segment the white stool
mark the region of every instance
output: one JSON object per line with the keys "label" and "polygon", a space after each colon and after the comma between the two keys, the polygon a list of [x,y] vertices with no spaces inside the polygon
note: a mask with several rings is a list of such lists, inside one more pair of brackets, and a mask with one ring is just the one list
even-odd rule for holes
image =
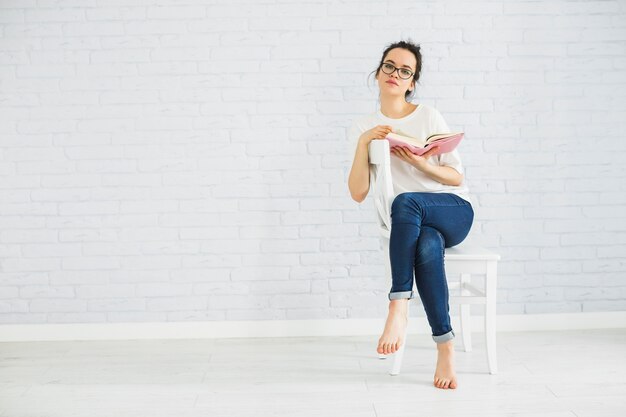
{"label": "white stool", "polygon": [[[464,351],[468,352],[472,350],[471,335],[470,304],[485,304],[485,330],[486,352],[490,374],[497,374],[496,339],[496,305],[497,265],[500,255],[485,248],[461,244],[445,249],[445,264],[446,278],[455,275],[460,275],[460,281],[454,282],[448,282],[449,289],[460,289],[460,296],[449,295],[450,304],[459,304],[461,334]],[[383,245],[388,251],[391,226],[391,206],[394,197],[390,165],[390,149],[388,140],[374,140],[369,144],[370,185],[372,189]],[[405,331],[404,341],[400,348],[393,354],[393,359],[390,375],[399,375],[407,339],[407,331]],[[471,283],[471,275],[481,274],[485,275],[484,290],[478,288]],[[391,269],[388,252],[385,257],[386,274],[391,282]],[[384,359],[389,355],[379,354],[379,358]]]}

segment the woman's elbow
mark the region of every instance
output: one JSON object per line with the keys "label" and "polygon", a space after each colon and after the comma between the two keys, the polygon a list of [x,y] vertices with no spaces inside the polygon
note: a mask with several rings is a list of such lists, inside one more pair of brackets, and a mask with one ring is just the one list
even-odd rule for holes
{"label": "woman's elbow", "polygon": [[350,190],[351,196],[352,199],[357,202],[360,203],[364,201],[367,195],[369,190],[367,190],[363,192],[352,192],[352,190]]}
{"label": "woman's elbow", "polygon": [[368,183],[364,184],[357,184],[356,181],[348,181],[348,187],[352,199],[360,204],[365,199],[368,193],[370,188]]}
{"label": "woman's elbow", "polygon": [[353,200],[359,203],[363,202],[365,200],[366,196],[367,195],[354,195],[353,193],[352,198]]}
{"label": "woman's elbow", "polygon": [[463,182],[463,174],[459,173],[458,171],[454,170],[454,171],[456,175],[454,175],[450,178],[448,180],[447,184],[451,186],[461,186]]}

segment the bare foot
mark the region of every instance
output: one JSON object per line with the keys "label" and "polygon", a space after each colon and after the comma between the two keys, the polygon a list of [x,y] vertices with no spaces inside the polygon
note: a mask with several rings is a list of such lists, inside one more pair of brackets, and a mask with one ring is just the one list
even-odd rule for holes
{"label": "bare foot", "polygon": [[383,333],[379,340],[377,350],[378,354],[388,354],[395,353],[401,346],[404,341],[404,334],[408,321],[407,311],[408,299],[399,299],[390,301],[388,316]]}
{"label": "bare foot", "polygon": [[437,344],[438,354],[436,369],[434,377],[434,386],[444,389],[449,389],[447,388],[456,389],[457,387],[457,382],[453,364],[454,360],[454,349],[452,340],[445,343],[441,343]]}

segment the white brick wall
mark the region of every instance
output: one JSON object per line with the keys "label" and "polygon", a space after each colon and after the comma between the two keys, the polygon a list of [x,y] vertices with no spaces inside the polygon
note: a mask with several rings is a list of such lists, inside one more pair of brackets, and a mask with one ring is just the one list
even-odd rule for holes
{"label": "white brick wall", "polygon": [[626,1],[343,2],[159,0],[1,0],[0,9],[0,323],[15,323],[278,319],[379,317],[386,307],[388,288],[370,199],[361,205],[351,201],[345,181],[351,161],[346,160],[346,130],[355,116],[376,110],[377,86],[367,79],[386,44],[407,37],[422,44],[425,63],[416,101],[437,107],[451,126],[465,131],[468,137],[460,149],[478,216],[468,240],[495,249],[501,254],[498,313],[549,313],[626,310]]}

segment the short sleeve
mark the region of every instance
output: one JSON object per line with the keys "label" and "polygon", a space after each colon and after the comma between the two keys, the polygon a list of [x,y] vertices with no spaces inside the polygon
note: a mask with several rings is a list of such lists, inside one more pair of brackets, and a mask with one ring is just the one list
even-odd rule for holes
{"label": "short sleeve", "polygon": [[[464,170],[461,159],[460,154],[457,147],[452,151],[447,153],[443,153],[437,156],[438,160],[440,166],[449,166],[457,170],[460,174],[464,174]],[[451,132],[451,131],[441,113],[435,109],[432,122],[433,124],[432,129],[432,133],[447,133]]]}

